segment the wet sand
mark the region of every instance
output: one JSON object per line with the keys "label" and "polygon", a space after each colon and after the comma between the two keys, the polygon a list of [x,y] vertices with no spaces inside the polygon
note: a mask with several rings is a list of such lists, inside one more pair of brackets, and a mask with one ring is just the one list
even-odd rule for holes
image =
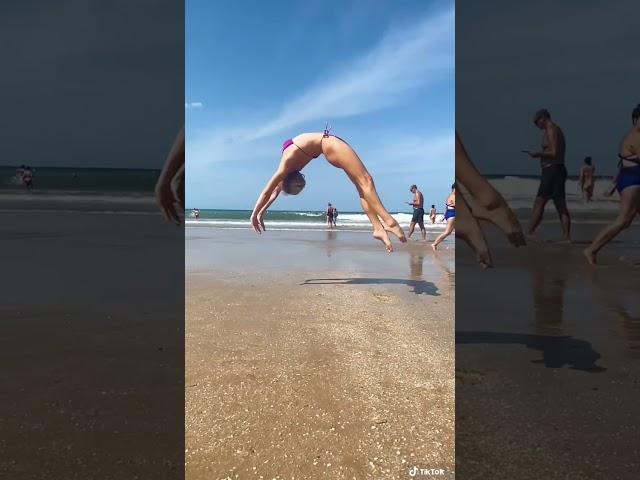
{"label": "wet sand", "polygon": [[454,277],[452,241],[447,242],[436,258],[426,243],[412,242],[388,256],[367,234],[348,232],[270,232],[260,237],[251,231],[187,228],[186,373],[186,476],[189,480],[227,478],[358,478],[408,478],[411,467],[441,469],[447,472],[437,478],[453,478],[454,454],[454,344],[453,325]]}
{"label": "wet sand", "polygon": [[[574,245],[560,245],[552,242],[561,238],[560,227],[551,210],[538,232],[542,242],[518,249],[511,248],[494,229],[487,229],[496,268],[483,272],[475,265],[469,249],[460,242],[457,249],[456,360],[456,428],[457,474],[464,479],[507,478],[530,479],[602,478],[635,479],[640,466],[640,434],[637,421],[637,408],[640,403],[640,301],[637,294],[640,275],[640,225],[636,224],[602,251],[599,268],[588,266],[581,252],[602,227],[603,216],[585,215],[577,218],[573,231]],[[523,225],[528,219],[521,214]]]}

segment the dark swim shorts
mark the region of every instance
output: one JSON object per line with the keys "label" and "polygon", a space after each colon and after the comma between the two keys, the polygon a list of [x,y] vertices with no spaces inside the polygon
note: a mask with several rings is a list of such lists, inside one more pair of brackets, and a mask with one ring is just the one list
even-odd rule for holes
{"label": "dark swim shorts", "polygon": [[421,208],[415,208],[413,212],[412,223],[422,223],[424,218],[424,209],[420,207]]}
{"label": "dark swim shorts", "polygon": [[565,185],[567,177],[567,170],[564,164],[557,164],[542,168],[542,172],[540,184],[537,194],[538,197],[549,199],[565,199]]}

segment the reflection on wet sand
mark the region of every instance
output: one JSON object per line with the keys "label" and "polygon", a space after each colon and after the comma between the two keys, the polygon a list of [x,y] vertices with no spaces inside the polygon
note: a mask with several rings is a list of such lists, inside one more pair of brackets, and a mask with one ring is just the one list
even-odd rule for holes
{"label": "reflection on wet sand", "polygon": [[417,252],[413,250],[409,250],[410,277],[410,278],[415,279],[419,279],[423,277],[423,273],[424,252]]}
{"label": "reflection on wet sand", "polygon": [[562,323],[564,307],[564,293],[566,280],[564,272],[547,272],[541,269],[535,269],[530,272],[531,274],[535,319],[535,334],[542,335],[557,336],[562,334]]}
{"label": "reflection on wet sand", "polygon": [[606,319],[615,325],[615,330],[620,338],[626,342],[626,347],[623,351],[637,358],[640,354],[640,317],[638,314],[640,305],[633,289],[618,288],[612,287],[611,280],[608,276],[600,276],[597,272],[587,277],[590,281],[590,285],[599,301],[606,306]]}
{"label": "reflection on wet sand", "polygon": [[[431,251],[427,252],[426,244],[417,246],[412,246],[407,250],[409,258],[409,279],[416,281],[421,280],[425,275],[428,276],[434,271],[433,266],[443,274],[439,281],[448,279],[450,287],[455,287],[455,275],[454,258],[449,257],[449,261],[442,259],[439,255],[435,254]],[[425,274],[425,256],[426,258],[426,268],[427,272]]]}
{"label": "reflection on wet sand", "polygon": [[327,230],[326,240],[326,252],[328,257],[331,257],[334,252],[335,252],[336,246],[337,232],[332,230]]}
{"label": "reflection on wet sand", "polygon": [[564,272],[554,272],[534,267],[530,272],[531,278],[534,313],[533,333],[515,333],[484,331],[460,331],[456,333],[456,344],[519,344],[531,349],[542,352],[542,358],[531,362],[537,364],[542,364],[547,368],[562,368],[567,365],[571,369],[594,373],[607,371],[605,367],[595,364],[601,357],[600,353],[595,350],[590,342],[564,334],[562,326],[564,309],[564,297],[566,281],[566,276]]}
{"label": "reflection on wet sand", "polygon": [[612,305],[610,308],[618,323],[618,329],[621,333],[622,337],[626,340],[627,349],[635,356],[640,356],[640,317],[630,315],[628,311],[623,307],[619,305]]}

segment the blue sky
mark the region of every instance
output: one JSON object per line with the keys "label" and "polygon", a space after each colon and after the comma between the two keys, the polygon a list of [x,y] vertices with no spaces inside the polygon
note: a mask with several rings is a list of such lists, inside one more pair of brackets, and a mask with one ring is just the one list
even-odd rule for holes
{"label": "blue sky", "polygon": [[532,114],[541,107],[548,108],[553,118],[564,131],[566,143],[566,163],[570,175],[578,175],[585,156],[592,156],[598,174],[614,175],[617,169],[619,142],[631,126],[631,112],[640,100],[639,90],[640,64],[637,60],[637,15],[628,14],[638,10],[638,0],[561,2],[553,0],[540,0],[536,2],[472,1],[458,3],[457,25],[461,33],[456,50],[458,84],[457,99],[457,126],[467,149],[476,164],[484,174],[540,174],[539,162],[521,154],[520,149],[539,149],[543,134],[531,122]]}
{"label": "blue sky", "polygon": [[[414,182],[424,191],[426,204],[443,204],[454,176],[455,38],[453,2],[444,0],[386,1],[233,1],[186,0],[185,114],[187,125],[187,207],[251,209],[262,188],[279,163],[282,141],[303,132],[321,131],[328,120],[335,133],[351,143],[373,176],[382,200],[391,212],[408,210],[404,202],[410,200],[409,186]],[[343,211],[360,210],[357,192],[343,172],[329,165],[321,156],[304,169],[308,187],[298,196],[281,196],[272,208],[287,210],[320,210],[330,201]]]}

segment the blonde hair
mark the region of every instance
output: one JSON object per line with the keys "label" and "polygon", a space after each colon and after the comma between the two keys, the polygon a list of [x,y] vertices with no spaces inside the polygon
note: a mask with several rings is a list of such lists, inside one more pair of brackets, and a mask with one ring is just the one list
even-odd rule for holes
{"label": "blonde hair", "polygon": [[303,174],[299,171],[295,171],[288,174],[284,179],[282,183],[282,190],[284,194],[291,195],[296,195],[300,193],[304,188],[306,184],[305,178]]}

